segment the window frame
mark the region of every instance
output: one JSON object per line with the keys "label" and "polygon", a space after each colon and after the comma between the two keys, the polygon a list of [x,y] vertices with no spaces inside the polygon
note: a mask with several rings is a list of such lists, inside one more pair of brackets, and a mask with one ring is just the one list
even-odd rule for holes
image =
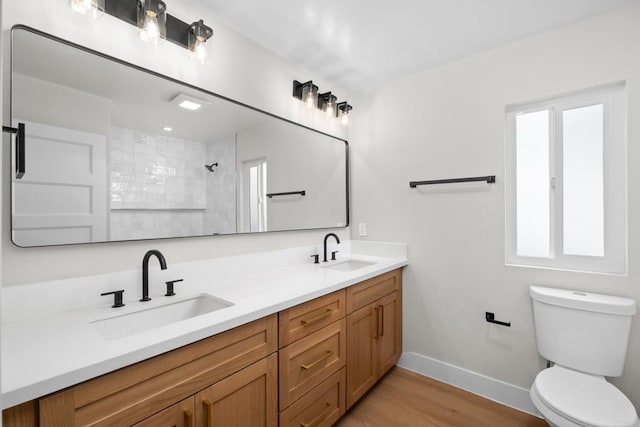
{"label": "window frame", "polygon": [[[507,106],[505,117],[506,134],[505,143],[505,207],[506,211],[505,250],[505,264],[512,266],[534,267],[576,271],[627,275],[627,210],[626,95],[624,82],[613,84],[538,101]],[[568,110],[597,104],[603,104],[603,162],[604,256],[567,255],[562,252],[563,245],[563,143],[562,112]],[[516,119],[518,115],[536,112],[549,110],[549,218],[550,257],[546,258],[518,255],[517,250]]]}

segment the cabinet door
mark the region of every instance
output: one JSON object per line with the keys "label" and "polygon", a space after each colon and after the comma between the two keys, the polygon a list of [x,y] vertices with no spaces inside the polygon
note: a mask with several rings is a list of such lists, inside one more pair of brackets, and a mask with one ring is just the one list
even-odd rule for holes
{"label": "cabinet door", "polygon": [[190,397],[136,424],[132,427],[195,427],[194,421],[195,413],[195,397]]}
{"label": "cabinet door", "polygon": [[378,325],[379,325],[377,345],[378,355],[378,376],[381,376],[394,366],[401,354],[402,348],[402,327],[401,302],[400,293],[396,291],[389,295],[379,300],[375,304],[378,308]]}
{"label": "cabinet door", "polygon": [[360,309],[347,316],[347,386],[346,391],[347,409],[361,397],[377,380],[376,347],[377,347],[378,315],[379,308],[371,304]]}
{"label": "cabinet door", "polygon": [[277,353],[259,361],[198,393],[196,397],[196,417],[200,426],[206,427],[221,426],[246,427],[276,427],[278,421],[277,394]]}

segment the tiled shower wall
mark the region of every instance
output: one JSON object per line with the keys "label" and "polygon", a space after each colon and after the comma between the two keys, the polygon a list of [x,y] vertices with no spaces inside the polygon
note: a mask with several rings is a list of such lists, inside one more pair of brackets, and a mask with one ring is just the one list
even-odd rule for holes
{"label": "tiled shower wall", "polygon": [[[207,144],[163,136],[157,136],[114,126],[111,130],[111,189],[110,240],[120,240],[201,235],[206,234],[235,232],[235,140],[223,141],[220,148],[216,148],[217,144]],[[221,166],[213,174],[204,168],[204,163],[218,161]],[[233,194],[233,203],[229,203],[229,193]],[[208,160],[215,157],[221,160]]]}

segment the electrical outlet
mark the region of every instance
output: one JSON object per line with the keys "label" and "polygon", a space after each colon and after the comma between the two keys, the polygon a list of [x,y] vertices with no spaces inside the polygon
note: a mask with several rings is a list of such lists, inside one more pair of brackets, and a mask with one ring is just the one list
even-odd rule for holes
{"label": "electrical outlet", "polygon": [[359,223],[359,236],[361,236],[362,237],[367,235],[367,232],[366,223]]}

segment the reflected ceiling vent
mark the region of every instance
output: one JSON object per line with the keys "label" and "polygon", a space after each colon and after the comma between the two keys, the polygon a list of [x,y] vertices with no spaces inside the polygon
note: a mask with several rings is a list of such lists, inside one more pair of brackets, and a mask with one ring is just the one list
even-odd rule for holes
{"label": "reflected ceiling vent", "polygon": [[174,97],[171,101],[172,104],[175,104],[184,109],[192,111],[196,111],[206,107],[210,105],[210,102],[181,93]]}

